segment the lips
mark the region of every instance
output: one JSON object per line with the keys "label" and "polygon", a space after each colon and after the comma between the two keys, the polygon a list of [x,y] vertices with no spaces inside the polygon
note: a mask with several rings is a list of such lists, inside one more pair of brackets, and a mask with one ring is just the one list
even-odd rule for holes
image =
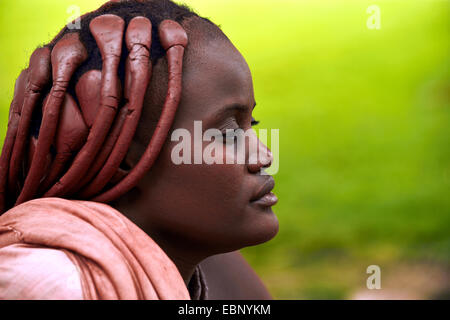
{"label": "lips", "polygon": [[273,177],[269,176],[263,184],[259,189],[259,190],[251,200],[251,203],[256,204],[258,204],[264,206],[271,206],[275,205],[278,201],[278,199],[274,193],[270,191],[272,191],[275,185],[275,181],[274,181]]}

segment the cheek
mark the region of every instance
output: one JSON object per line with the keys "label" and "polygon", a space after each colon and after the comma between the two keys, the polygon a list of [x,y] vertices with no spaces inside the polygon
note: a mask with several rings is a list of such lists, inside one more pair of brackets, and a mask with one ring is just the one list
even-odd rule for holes
{"label": "cheek", "polygon": [[248,245],[254,245],[269,240],[275,235],[277,228],[277,222],[274,214],[265,214],[256,210],[249,203],[255,186],[251,184],[251,177],[246,166],[235,164],[230,165],[222,164],[176,165],[171,161],[170,150],[164,149],[148,176],[145,187],[147,194],[149,216],[151,216],[151,225],[156,228],[201,245],[207,244],[215,250],[236,250]]}
{"label": "cheek", "polygon": [[246,207],[251,196],[248,185],[246,187],[245,165],[208,164],[187,164],[175,165],[171,160],[171,145],[167,144],[151,171],[146,184],[149,185],[148,200],[156,205],[163,219],[178,220],[177,223],[196,223],[200,221],[208,221],[212,224],[216,223],[221,225],[235,223]]}

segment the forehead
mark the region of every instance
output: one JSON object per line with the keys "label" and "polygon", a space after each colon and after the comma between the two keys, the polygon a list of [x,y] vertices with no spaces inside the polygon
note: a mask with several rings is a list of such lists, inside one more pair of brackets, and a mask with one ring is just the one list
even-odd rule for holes
{"label": "forehead", "polygon": [[183,73],[183,88],[182,97],[177,116],[177,120],[181,121],[192,120],[200,120],[214,115],[226,105],[240,104],[248,107],[250,111],[254,104],[254,94],[251,73],[245,60],[238,50],[227,40],[214,40],[197,46],[194,50],[186,53],[187,57]]}

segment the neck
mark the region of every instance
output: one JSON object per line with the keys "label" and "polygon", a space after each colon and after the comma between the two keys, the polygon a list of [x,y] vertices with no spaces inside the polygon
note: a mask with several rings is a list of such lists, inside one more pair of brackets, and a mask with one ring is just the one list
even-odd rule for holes
{"label": "neck", "polygon": [[176,235],[170,234],[170,232],[162,232],[159,230],[155,229],[151,222],[149,222],[148,212],[141,212],[138,210],[116,204],[113,207],[124,215],[134,223],[149,236],[153,239],[172,261],[176,266],[186,285],[188,285],[199,263],[210,255],[199,252],[192,248],[200,248],[200,246],[188,243],[183,239]]}
{"label": "neck", "polygon": [[181,275],[186,285],[188,285],[194,273],[196,268],[205,257],[194,252],[187,246],[173,239],[169,236],[163,236],[153,230],[144,230],[161,248],[174,263]]}

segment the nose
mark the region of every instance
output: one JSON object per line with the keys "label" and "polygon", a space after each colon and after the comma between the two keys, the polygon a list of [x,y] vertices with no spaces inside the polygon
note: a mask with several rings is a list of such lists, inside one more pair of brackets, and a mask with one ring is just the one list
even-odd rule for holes
{"label": "nose", "polygon": [[273,155],[269,148],[264,144],[256,137],[257,141],[257,147],[255,151],[249,154],[248,165],[248,169],[250,173],[257,173],[261,171],[261,169],[271,167],[273,160]]}

